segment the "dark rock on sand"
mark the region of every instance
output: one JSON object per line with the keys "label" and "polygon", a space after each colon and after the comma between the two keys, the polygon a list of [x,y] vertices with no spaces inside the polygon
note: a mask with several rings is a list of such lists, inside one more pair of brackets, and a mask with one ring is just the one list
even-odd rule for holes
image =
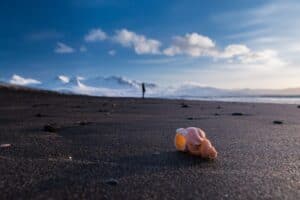
{"label": "dark rock on sand", "polygon": [[273,124],[279,124],[277,125],[283,124],[283,121],[275,120],[274,119]]}
{"label": "dark rock on sand", "polygon": [[244,114],[240,112],[236,112],[232,113],[232,116],[243,116]]}
{"label": "dark rock on sand", "polygon": [[59,128],[60,127],[56,124],[46,124],[43,128],[44,131],[49,132],[58,132]]}
{"label": "dark rock on sand", "polygon": [[78,124],[82,126],[88,125],[92,123],[93,122],[85,121],[79,121]]}
{"label": "dark rock on sand", "polygon": [[111,178],[104,181],[104,183],[108,185],[115,186],[119,184],[119,181],[113,178]]}
{"label": "dark rock on sand", "polygon": [[45,116],[40,113],[38,113],[34,116],[37,117],[43,117]]}
{"label": "dark rock on sand", "polygon": [[189,106],[189,105],[185,103],[181,103],[181,107],[184,108],[188,108]]}

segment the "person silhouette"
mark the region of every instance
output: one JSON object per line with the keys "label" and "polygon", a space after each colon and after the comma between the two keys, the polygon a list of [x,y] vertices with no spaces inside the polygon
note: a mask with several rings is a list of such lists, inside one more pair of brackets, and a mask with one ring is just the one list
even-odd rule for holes
{"label": "person silhouette", "polygon": [[142,83],[142,97],[144,100],[146,90],[145,83]]}

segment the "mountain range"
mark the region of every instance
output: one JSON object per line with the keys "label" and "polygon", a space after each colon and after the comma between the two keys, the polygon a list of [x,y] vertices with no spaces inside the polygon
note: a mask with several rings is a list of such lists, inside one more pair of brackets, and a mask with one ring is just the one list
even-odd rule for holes
{"label": "mountain range", "polygon": [[[120,96],[137,97],[141,96],[141,81],[129,79],[121,76],[110,76],[106,77],[102,76],[98,76],[90,78],[86,78],[78,76],[72,77],[61,75],[58,76],[43,82],[32,79],[26,79],[18,75],[14,75],[10,80],[6,80],[1,84],[10,85],[24,85],[35,88],[55,91],[63,93],[82,94],[98,96]],[[198,84],[199,83],[188,82],[175,86],[161,86],[155,83],[145,82],[146,90],[146,95],[149,97],[176,98],[192,97],[230,97],[253,96],[300,96],[300,88],[274,89],[222,89],[213,87],[209,87]],[[30,84],[23,84],[28,83]]]}

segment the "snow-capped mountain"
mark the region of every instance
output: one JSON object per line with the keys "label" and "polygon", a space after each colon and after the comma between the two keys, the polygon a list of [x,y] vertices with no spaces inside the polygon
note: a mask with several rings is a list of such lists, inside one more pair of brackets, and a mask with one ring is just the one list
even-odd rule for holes
{"label": "snow-capped mountain", "polygon": [[[48,84],[50,88],[51,88],[57,91],[64,92],[69,92],[83,94],[101,96],[140,96],[141,90],[141,86],[142,82],[135,80],[131,80],[124,77],[118,76],[113,76],[105,77],[99,76],[91,78],[75,77],[69,77],[64,75],[60,75],[56,77],[56,78],[53,84]],[[147,90],[147,92],[151,93],[151,90],[154,90],[159,87],[153,83],[145,83]]]}

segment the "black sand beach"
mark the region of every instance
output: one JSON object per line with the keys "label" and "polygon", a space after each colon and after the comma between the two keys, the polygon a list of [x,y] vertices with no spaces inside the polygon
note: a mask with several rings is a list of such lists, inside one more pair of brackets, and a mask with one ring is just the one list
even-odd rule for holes
{"label": "black sand beach", "polygon": [[[61,95],[54,93],[19,90],[2,87],[0,91],[0,144],[11,144],[11,147],[0,147],[0,199],[205,199],[300,199],[300,109],[295,105],[289,105],[184,101],[187,106],[182,106],[182,100],[137,99],[131,98],[103,98],[69,95]],[[194,126],[203,128],[219,152],[218,158],[214,161],[207,161],[175,151],[173,141],[176,128]]]}

